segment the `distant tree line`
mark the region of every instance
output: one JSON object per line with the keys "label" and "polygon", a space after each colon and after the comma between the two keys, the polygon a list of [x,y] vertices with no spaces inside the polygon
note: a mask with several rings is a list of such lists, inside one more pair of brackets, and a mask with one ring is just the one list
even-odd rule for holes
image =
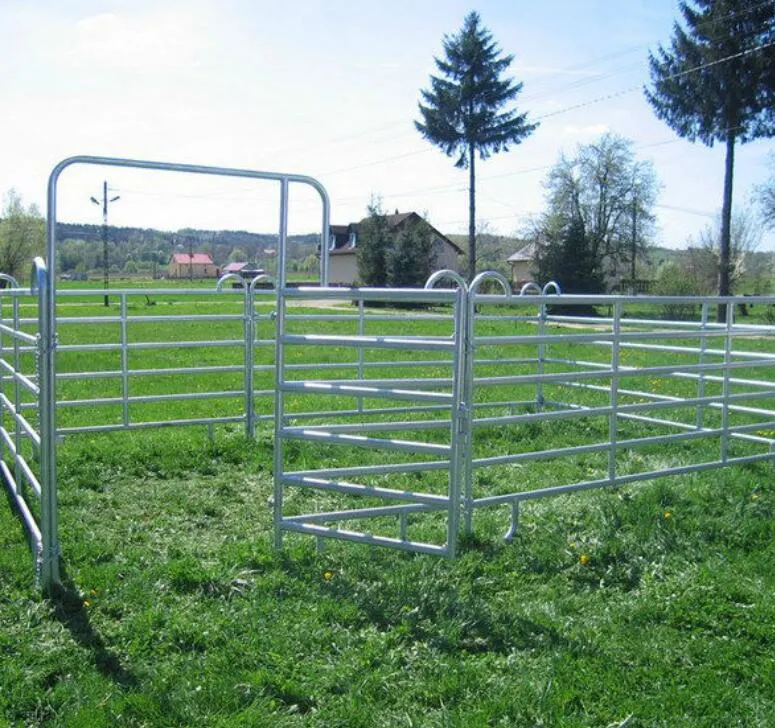
{"label": "distant tree line", "polygon": [[0,216],[0,271],[16,278],[21,284],[29,273],[31,261],[34,256],[43,254],[45,242],[45,221],[37,207],[33,204],[25,206],[22,199],[12,188],[5,196],[2,212]]}
{"label": "distant tree line", "polygon": [[[216,265],[223,267],[230,262],[253,262],[270,269],[273,267],[278,239],[276,235],[243,231],[182,229],[174,232],[143,228],[109,226],[108,233],[110,266],[113,272],[138,273],[163,273],[172,254],[178,252],[192,252],[209,253]],[[61,273],[84,272],[100,269],[102,265],[102,226],[68,223],[58,223],[57,268]],[[290,270],[314,273],[318,268],[317,248],[319,243],[319,234],[289,236],[288,265]]]}

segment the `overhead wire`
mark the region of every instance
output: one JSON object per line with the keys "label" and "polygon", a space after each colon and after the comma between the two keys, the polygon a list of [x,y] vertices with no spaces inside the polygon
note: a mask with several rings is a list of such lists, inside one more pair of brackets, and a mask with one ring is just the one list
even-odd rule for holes
{"label": "overhead wire", "polygon": [[[541,121],[624,96],[642,88],[641,84],[628,86],[622,89],[542,114],[534,118],[535,121]],[[325,172],[321,176],[328,176],[365,169],[424,154],[434,150],[429,146],[427,149],[415,150]],[[775,45],[773,41],[695,66],[671,75],[667,78],[677,78],[770,48]],[[235,197],[231,191],[224,190],[203,194],[168,193],[123,189],[123,193],[157,196],[166,196],[194,199],[210,198],[219,195],[227,199],[258,201],[255,196],[245,197]],[[390,198],[403,197],[418,194],[436,194],[459,188],[459,183],[411,190],[399,193],[389,193]],[[487,181],[544,171],[554,166],[549,164],[480,177],[479,181]],[[341,136],[329,143],[344,141],[395,128],[393,123],[360,132]],[[597,61],[620,57],[636,50],[640,45],[582,63],[564,70],[576,70]],[[737,16],[741,16],[765,5],[771,4],[771,0],[766,0],[751,7],[729,13],[721,21]],[[677,138],[648,144],[638,145],[636,149],[641,149],[674,143],[682,140]],[[594,78],[600,80],[618,75],[617,71]],[[337,198],[339,202],[352,200],[356,198]],[[248,192],[246,188],[235,192]]]}

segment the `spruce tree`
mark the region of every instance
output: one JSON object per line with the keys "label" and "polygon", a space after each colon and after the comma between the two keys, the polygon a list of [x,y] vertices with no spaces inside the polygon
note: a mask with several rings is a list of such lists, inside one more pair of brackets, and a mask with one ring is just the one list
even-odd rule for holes
{"label": "spruce tree", "polygon": [[476,275],[475,197],[475,156],[478,151],[480,159],[485,160],[494,153],[508,150],[509,145],[519,143],[536,129],[537,123],[528,123],[526,113],[520,114],[513,110],[503,110],[521,91],[522,85],[502,76],[513,60],[513,55],[502,55],[490,32],[482,26],[478,13],[472,11],[466,17],[459,33],[443,39],[445,58],[434,58],[441,76],[430,76],[431,89],[421,91],[423,101],[418,105],[423,120],[414,124],[423,137],[439,147],[449,156],[457,155],[456,167],[469,169],[469,278]]}
{"label": "spruce tree", "polygon": [[356,248],[356,263],[361,284],[370,287],[385,287],[388,282],[388,254],[392,244],[392,238],[387,219],[382,210],[379,200],[372,199],[368,206],[368,217],[365,222],[361,224],[358,235],[359,239]]}
{"label": "spruce tree", "polygon": [[593,242],[585,229],[584,223],[580,216],[574,215],[569,221],[556,216],[546,227],[543,240],[539,242],[536,259],[538,280],[544,282],[552,280],[558,283],[563,293],[582,294],[597,294],[603,289],[604,283],[602,272],[593,249]]}
{"label": "spruce tree", "polygon": [[426,226],[422,225],[417,221],[409,220],[395,236],[394,242],[387,256],[387,263],[388,285],[395,287],[413,287],[422,288],[435,267],[435,257],[433,247],[433,238]]}
{"label": "spruce tree", "polygon": [[676,22],[670,48],[659,47],[657,52],[649,55],[652,88],[645,90],[646,97],[660,119],[666,122],[679,136],[711,146],[717,141],[726,145],[726,155],[720,241],[718,295],[730,295],[730,236],[735,144],[775,136],[775,33],[773,29],[775,4],[759,0],[692,0],[679,3],[685,27]]}

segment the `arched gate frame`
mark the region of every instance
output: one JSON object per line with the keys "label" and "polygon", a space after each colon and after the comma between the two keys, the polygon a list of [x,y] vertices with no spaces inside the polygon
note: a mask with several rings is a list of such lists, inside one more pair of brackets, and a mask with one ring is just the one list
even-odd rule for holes
{"label": "arched gate frame", "polygon": [[41,542],[38,571],[40,584],[44,592],[51,593],[60,582],[56,479],[56,348],[57,338],[55,308],[56,286],[55,280],[57,237],[57,193],[60,176],[67,168],[77,165],[104,166],[260,180],[280,183],[280,210],[278,260],[278,290],[285,288],[286,255],[288,231],[289,186],[293,183],[310,186],[320,194],[322,205],[321,245],[321,285],[327,285],[329,260],[327,243],[330,217],[329,197],[324,187],[315,179],[307,176],[230,168],[180,164],[83,155],[67,158],[54,167],[48,180],[47,211],[47,238],[46,261],[51,275],[40,277],[39,383],[40,401]]}

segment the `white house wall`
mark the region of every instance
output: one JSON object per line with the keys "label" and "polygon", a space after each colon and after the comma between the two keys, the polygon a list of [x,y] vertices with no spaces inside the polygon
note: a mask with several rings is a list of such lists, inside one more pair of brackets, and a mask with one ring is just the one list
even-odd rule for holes
{"label": "white house wall", "polygon": [[329,283],[333,285],[345,285],[350,286],[358,279],[357,264],[357,256],[353,253],[345,254],[331,255],[329,259]]}

